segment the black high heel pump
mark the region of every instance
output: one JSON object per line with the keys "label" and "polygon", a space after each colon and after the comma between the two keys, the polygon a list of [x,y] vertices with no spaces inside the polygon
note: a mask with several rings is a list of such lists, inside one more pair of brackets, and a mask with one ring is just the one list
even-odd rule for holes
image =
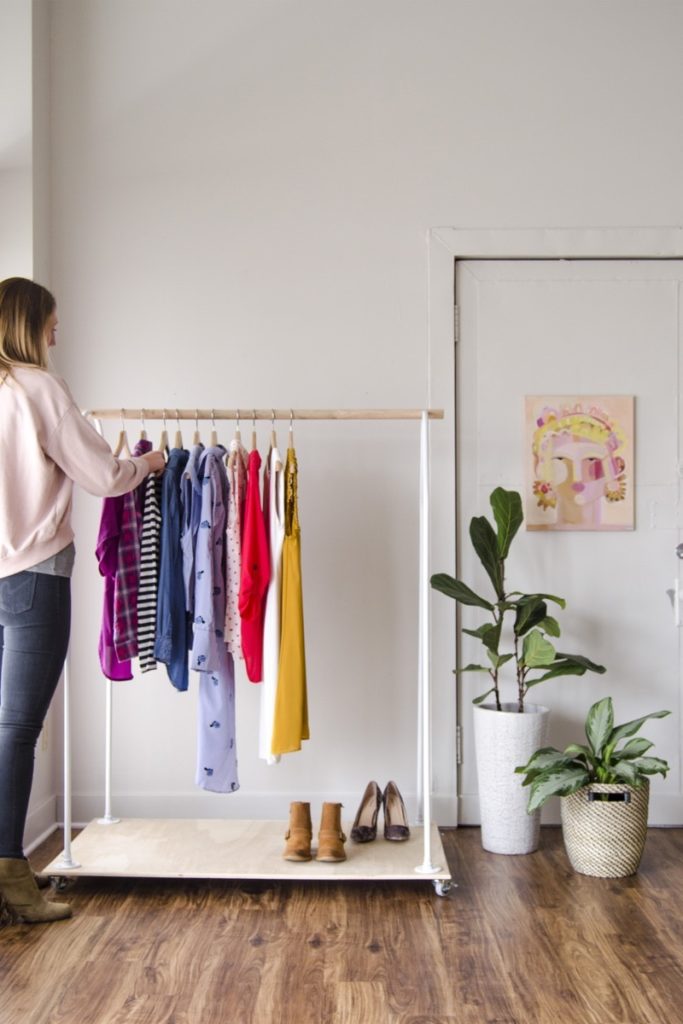
{"label": "black high heel pump", "polygon": [[400,792],[394,781],[388,782],[383,795],[384,809],[384,836],[385,840],[400,841],[407,840],[410,836],[406,808]]}
{"label": "black high heel pump", "polygon": [[382,792],[375,781],[370,781],[366,788],[350,833],[351,840],[358,843],[370,842],[376,839],[378,814],[383,800]]}

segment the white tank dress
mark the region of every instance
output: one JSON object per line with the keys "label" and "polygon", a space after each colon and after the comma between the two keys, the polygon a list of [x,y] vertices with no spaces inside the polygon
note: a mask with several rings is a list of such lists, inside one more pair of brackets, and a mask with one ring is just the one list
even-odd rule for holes
{"label": "white tank dress", "polygon": [[271,765],[279,762],[280,756],[272,754],[272,744],[279,665],[281,622],[280,610],[281,600],[282,555],[285,531],[284,486],[284,468],[281,456],[277,448],[273,446],[269,454],[268,466],[270,475],[268,494],[268,516],[271,577],[266,596],[263,648],[263,672],[261,690],[259,741],[259,756]]}

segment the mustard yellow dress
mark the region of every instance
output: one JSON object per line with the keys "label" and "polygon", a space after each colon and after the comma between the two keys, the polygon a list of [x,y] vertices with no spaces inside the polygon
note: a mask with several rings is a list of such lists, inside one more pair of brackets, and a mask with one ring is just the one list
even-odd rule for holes
{"label": "mustard yellow dress", "polygon": [[300,543],[300,527],[298,515],[297,484],[297,463],[295,450],[288,447],[285,468],[285,534],[282,552],[281,629],[280,654],[271,754],[278,755],[300,750],[302,740],[309,739],[302,586]]}

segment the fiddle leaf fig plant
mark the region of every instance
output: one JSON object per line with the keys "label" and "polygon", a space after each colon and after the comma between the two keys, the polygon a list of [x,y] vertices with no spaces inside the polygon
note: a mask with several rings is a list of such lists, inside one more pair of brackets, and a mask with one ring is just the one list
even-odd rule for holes
{"label": "fiddle leaf fig plant", "polygon": [[[506,563],[513,540],[523,522],[522,500],[519,493],[498,487],[489,496],[496,527],[484,516],[473,517],[470,523],[469,534],[474,549],[491,583],[493,594],[490,598],[475,593],[467,584],[445,573],[434,574],[431,578],[431,586],[462,605],[479,608],[489,613],[489,619],[476,628],[462,630],[482,643],[487,661],[483,664],[470,664],[456,671],[488,673],[492,686],[473,700],[475,704],[481,703],[493,693],[497,711],[502,709],[500,670],[509,662],[513,662],[517,687],[517,710],[523,713],[525,698],[530,688],[552,678],[571,675],[582,675],[589,671],[604,673],[605,668],[584,656],[559,652],[552,641],[560,637],[560,626],[555,617],[549,613],[549,603],[565,608],[565,599],[546,593],[525,593],[507,590]],[[505,642],[503,631],[506,618],[512,621],[512,650],[501,650],[501,644]]]}
{"label": "fiddle leaf fig plant", "polygon": [[542,748],[534,753],[526,765],[517,767],[516,773],[525,775],[523,785],[531,787],[528,808],[529,814],[541,807],[552,795],[566,796],[591,783],[623,783],[639,789],[650,775],[661,774],[664,778],[670,767],[666,761],[656,757],[645,756],[654,743],[642,737],[631,739],[619,748],[621,742],[633,736],[647,719],[665,717],[671,713],[665,710],[652,713],[617,727],[613,723],[613,703],[610,696],[592,705],[588,713],[585,725],[587,745],[571,743],[563,752],[551,747]]}

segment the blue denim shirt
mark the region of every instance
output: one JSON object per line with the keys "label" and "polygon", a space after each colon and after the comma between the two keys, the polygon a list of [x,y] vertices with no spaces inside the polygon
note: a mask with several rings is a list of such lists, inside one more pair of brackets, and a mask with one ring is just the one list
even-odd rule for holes
{"label": "blue denim shirt", "polygon": [[182,474],[189,457],[188,450],[175,448],[170,452],[162,483],[162,519],[155,654],[156,658],[166,664],[169,678],[174,686],[181,691],[187,690],[189,682],[188,653],[191,643],[191,621],[185,607],[185,591],[181,542],[181,518],[180,487]]}

